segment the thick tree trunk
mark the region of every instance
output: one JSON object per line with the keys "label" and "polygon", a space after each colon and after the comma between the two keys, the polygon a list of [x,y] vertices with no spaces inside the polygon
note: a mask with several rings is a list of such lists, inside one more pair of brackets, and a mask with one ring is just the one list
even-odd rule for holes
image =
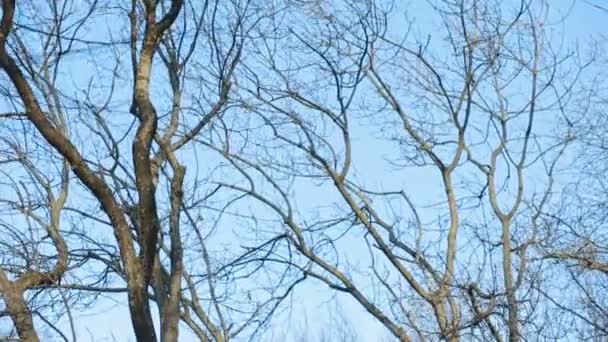
{"label": "thick tree trunk", "polygon": [[24,290],[13,282],[9,280],[4,270],[0,269],[0,292],[5,302],[6,310],[13,321],[15,327],[21,341],[28,342],[38,342],[39,339],[35,329],[31,313],[24,299]]}
{"label": "thick tree trunk", "polygon": [[21,341],[26,342],[38,342],[39,338],[36,332],[32,318],[32,314],[28,308],[26,303],[23,297],[23,293],[14,293],[12,294],[8,294],[4,296],[8,311],[13,321],[18,334]]}
{"label": "thick tree trunk", "polygon": [[503,219],[502,226],[503,259],[503,265],[504,283],[506,291],[508,310],[508,318],[509,340],[511,342],[519,342],[520,338],[518,316],[518,305],[515,292],[514,280],[513,279],[511,247],[510,226],[510,219]]}
{"label": "thick tree trunk", "polygon": [[137,341],[141,342],[148,341],[152,342],[157,340],[156,334],[153,322],[149,305],[149,300],[146,286],[142,284],[141,286],[129,286],[129,290],[128,294],[129,300],[129,305],[132,323]]}

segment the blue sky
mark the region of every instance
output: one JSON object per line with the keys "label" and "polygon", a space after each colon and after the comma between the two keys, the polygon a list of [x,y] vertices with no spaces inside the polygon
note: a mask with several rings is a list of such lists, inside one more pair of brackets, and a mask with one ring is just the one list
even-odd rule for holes
{"label": "blue sky", "polygon": [[[314,334],[323,329],[337,317],[349,322],[361,341],[382,341],[387,334],[379,324],[348,296],[330,292],[325,285],[317,283],[309,283],[298,287],[291,303],[292,307],[276,317],[270,328],[277,341],[284,341],[282,333],[289,330],[286,340],[296,341],[303,329],[310,329]],[[413,193],[424,194],[415,199],[422,203],[431,203],[440,193],[430,189],[436,180],[425,170],[410,170],[406,179],[415,179],[415,182],[405,181],[403,177],[393,177],[388,169],[376,167],[383,164],[383,153],[376,153],[387,149],[375,139],[362,139],[355,141],[356,159],[362,160],[356,163],[356,170],[359,177],[368,180],[369,184],[387,186],[391,185],[400,186]],[[568,50],[586,52],[591,48],[590,43],[594,37],[604,34],[608,16],[581,0],[573,7],[573,1],[561,0],[549,0],[553,18],[559,13],[569,13],[563,24],[555,25],[553,37],[557,45],[563,38],[563,49]],[[110,300],[101,300],[93,309],[78,318],[78,334],[82,341],[121,341],[134,340],[131,330],[131,324],[126,306],[114,303]],[[409,17],[415,19],[417,31],[424,35],[428,32],[433,32],[438,20],[429,9],[427,4],[421,1],[409,1],[406,5]],[[314,189],[299,189],[302,202],[316,203],[319,192]],[[86,64],[79,66],[77,61],[71,69],[76,80],[79,73],[78,69]],[[181,332],[183,341],[195,341],[183,328]],[[122,295],[114,298],[118,303],[127,303]],[[394,17],[394,28],[399,26],[399,18]],[[307,207],[308,203],[302,203],[303,210]]]}
{"label": "blue sky", "polygon": [[[324,284],[310,283],[299,286],[291,304],[291,308],[275,318],[270,328],[277,341],[283,340],[285,332],[288,340],[297,341],[303,330],[308,329],[313,336],[337,319],[348,321],[361,341],[383,341],[388,335],[384,329],[347,295],[329,292]],[[549,3],[551,12],[550,19],[569,12],[564,22],[551,27],[553,39],[565,50],[587,52],[591,47],[590,42],[604,32],[602,23],[608,16],[582,1],[575,5],[570,1],[553,0]],[[383,164],[383,155],[377,151],[385,151],[387,147],[372,138],[368,141],[362,139],[355,142],[356,157],[363,161],[356,163],[356,170],[359,177],[369,180],[369,184],[384,185],[400,185],[412,193],[425,194],[424,199],[419,196],[415,199],[420,202],[432,202],[435,197],[441,194],[429,190],[435,181],[426,170],[410,170],[408,179],[415,179],[415,182],[404,182],[403,178],[390,176],[390,171],[376,167]],[[102,313],[80,318],[80,334],[85,341],[90,333],[95,341],[100,341],[102,336],[115,336],[117,341],[124,341],[126,336],[132,336],[128,314],[125,306],[118,306],[105,312],[104,304],[97,305]],[[409,17],[415,19],[417,31],[424,35],[433,31],[438,20],[423,2],[411,1],[402,7],[407,8]],[[311,203],[316,202],[318,193],[311,188],[308,195]],[[184,341],[194,340],[182,329],[182,336]],[[394,27],[398,27],[398,16],[394,16]],[[301,201],[306,201],[306,197],[301,197]]]}

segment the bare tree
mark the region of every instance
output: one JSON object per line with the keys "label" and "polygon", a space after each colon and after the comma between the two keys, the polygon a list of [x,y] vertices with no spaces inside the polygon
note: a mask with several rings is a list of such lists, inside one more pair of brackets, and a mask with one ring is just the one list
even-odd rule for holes
{"label": "bare tree", "polygon": [[[599,164],[606,151],[602,132],[588,124],[597,105],[579,84],[588,65],[577,56],[556,48],[550,31],[557,26],[546,0],[439,0],[407,6],[399,2],[363,0],[309,1],[213,0],[51,1],[43,3],[1,0],[0,65],[3,71],[0,100],[0,205],[1,253],[0,286],[4,317],[9,317],[21,341],[40,341],[43,327],[66,341],[78,339],[73,311],[94,307],[102,296],[125,296],[137,341],[178,341],[184,328],[201,341],[262,340],[265,328],[303,281],[323,284],[353,300],[399,341],[564,339],[606,335],[605,250],[602,207],[605,197],[588,198],[591,187],[603,186],[602,167],[576,168],[576,152]],[[356,339],[356,333],[335,329],[323,338]],[[571,171],[588,175],[587,182],[570,182]],[[56,324],[64,311],[68,317],[68,331]],[[419,26],[410,14],[430,20]]]}
{"label": "bare tree", "polygon": [[[608,268],[606,237],[606,185],[605,181],[606,165],[605,131],[606,117],[605,111],[607,100],[606,94],[605,71],[606,59],[605,40],[592,42],[587,52],[596,63],[586,77],[584,90],[575,97],[579,109],[567,113],[568,124],[576,136],[574,143],[576,153],[572,158],[571,168],[564,172],[567,176],[559,201],[542,212],[541,219],[553,237],[542,243],[543,257],[551,263],[556,277],[563,279],[558,290],[543,292],[543,295],[557,307],[557,311],[570,318],[573,323],[571,328],[579,339],[602,341],[608,336],[606,326],[608,309],[605,292],[606,276]],[[567,298],[562,297],[563,292],[569,294]]]}
{"label": "bare tree", "polygon": [[[203,224],[200,217],[212,209],[211,197],[217,194],[194,164],[191,176],[187,176],[185,162],[198,152],[189,147],[220,117],[227,106],[234,71],[253,28],[261,32],[260,24],[278,9],[252,1],[134,1],[130,3],[59,1],[43,4],[2,1],[2,17],[0,35],[0,65],[12,86],[4,88],[3,97],[13,109],[1,114],[9,130],[20,126],[20,143],[35,137],[48,155],[59,161],[39,166],[31,160],[31,148],[24,149],[8,137],[2,141],[11,149],[5,164],[20,163],[34,181],[21,190],[22,183],[6,184],[22,191],[38,191],[47,201],[32,201],[24,197],[8,198],[5,205],[31,219],[44,210],[50,214],[35,221],[48,235],[56,251],[55,264],[39,260],[32,266],[29,254],[23,254],[25,271],[9,270],[17,276],[3,276],[2,292],[8,311],[22,340],[37,340],[31,310],[25,301],[24,292],[34,287],[60,288],[72,292],[111,293],[126,292],[134,331],[138,341],[157,341],[150,301],[155,301],[159,311],[161,341],[176,341],[181,320],[201,340],[226,341],[250,328],[254,332],[262,327],[295,284],[286,280],[273,287],[272,282],[237,292],[231,289],[259,267],[258,253],[266,253],[265,244],[258,250],[236,250],[215,259],[206,244],[211,234],[203,231],[213,224],[213,215]],[[76,238],[70,250],[59,229],[61,223],[76,226],[68,231]],[[77,75],[71,74],[72,58],[80,58],[90,68]],[[97,234],[90,227],[111,228],[118,248],[106,241],[107,233]],[[89,265],[94,271],[76,270],[65,278],[69,257],[78,266]],[[59,184],[40,169],[58,165]],[[68,184],[73,183],[78,187],[76,200],[66,202]],[[13,232],[33,230],[7,226]],[[24,246],[18,253],[25,253],[35,247]],[[70,214],[60,219],[62,209]],[[41,262],[47,269],[36,269]],[[69,180],[72,171],[77,181]],[[258,290],[253,300],[250,291]]]}
{"label": "bare tree", "polygon": [[[548,116],[560,117],[568,104],[567,100],[580,69],[563,67],[570,59],[553,51],[545,33],[544,2],[445,1],[429,4],[444,35],[421,36],[395,28],[389,4],[345,1],[340,3],[296,2],[287,16],[287,25],[257,49],[255,58],[237,79],[243,105],[257,124],[236,148],[234,140],[208,145],[222,154],[241,177],[220,184],[253,198],[274,211],[289,233],[289,239],[302,258],[300,263],[303,273],[349,295],[401,341],[441,338],[453,341],[465,336],[487,339],[519,341],[522,337],[541,334],[545,321],[538,301],[543,265],[535,248],[541,238],[540,214],[552,197],[555,170],[572,137],[552,133],[557,121],[549,121]],[[302,182],[314,183],[318,207],[303,211],[307,191],[296,185]],[[373,179],[377,174],[363,171],[367,162],[380,172],[393,172],[395,178],[384,182]],[[420,180],[428,185],[427,194],[405,190]],[[531,178],[540,178],[540,183],[528,186]],[[258,71],[261,63],[272,75]],[[440,203],[429,193],[445,198]],[[407,170],[414,167],[425,175]],[[268,151],[260,154],[260,145]]]}

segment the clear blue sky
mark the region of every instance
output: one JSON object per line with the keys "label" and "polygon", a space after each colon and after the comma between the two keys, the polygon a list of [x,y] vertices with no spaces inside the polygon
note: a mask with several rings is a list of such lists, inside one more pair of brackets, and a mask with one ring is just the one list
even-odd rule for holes
{"label": "clear blue sky", "polygon": [[[282,333],[289,330],[288,339],[296,340],[303,329],[308,328],[315,333],[330,324],[333,317],[342,315],[341,319],[348,321],[362,341],[380,341],[388,335],[374,320],[346,295],[330,292],[324,284],[309,283],[298,287],[293,303],[293,307],[274,319],[270,330],[276,333],[276,341],[282,341]],[[565,32],[564,47],[568,49],[574,49],[577,42],[583,52],[588,49],[591,38],[606,33],[608,14],[599,11],[581,0],[574,7],[570,0],[549,0],[553,13],[565,13],[572,10],[563,24],[563,28],[556,27],[555,40],[561,39],[561,33]],[[78,317],[78,334],[82,341],[124,341],[133,340],[130,319],[125,305],[115,305],[109,300],[101,300],[88,315]],[[355,142],[356,158],[365,161],[357,163],[356,168],[361,178],[369,179],[371,184],[394,185],[402,186],[412,192],[426,194],[427,198],[416,198],[422,202],[433,202],[434,193],[428,190],[431,180],[424,170],[411,170],[411,179],[417,179],[414,183],[404,182],[403,178],[391,177],[386,169],[379,169],[375,166],[384,164],[382,155],[377,153],[386,147],[371,139],[367,141],[362,139]],[[409,1],[407,14],[416,19],[419,33],[433,32],[433,21],[437,20],[422,1]],[[187,329],[181,329],[182,341],[194,341],[193,337],[188,337]],[[317,201],[315,189],[308,189],[310,203]],[[115,296],[118,302],[127,303],[123,296]],[[72,69],[76,72],[78,66],[75,61]],[[596,0],[597,3],[604,3],[608,5],[608,1]],[[395,28],[398,19],[394,18]]]}

